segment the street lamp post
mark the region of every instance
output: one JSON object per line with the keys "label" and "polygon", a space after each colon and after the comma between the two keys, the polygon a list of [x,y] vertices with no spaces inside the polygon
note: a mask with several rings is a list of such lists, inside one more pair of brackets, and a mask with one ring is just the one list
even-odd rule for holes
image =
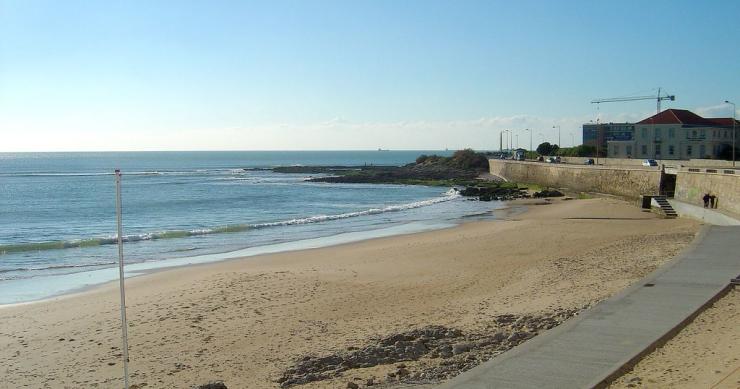
{"label": "street lamp post", "polygon": [[[509,135],[510,131],[508,130],[505,130],[501,131],[502,140],[503,138],[503,134],[506,134],[506,140],[504,143],[504,147],[505,145],[508,150],[509,146]],[[501,151],[503,152],[503,148]]]}
{"label": "street lamp post", "polygon": [[736,107],[735,103],[725,100],[725,103],[730,104],[733,106],[733,119],[732,140],[733,140],[732,153],[733,167],[737,166],[736,165],[736,157],[735,153],[736,145]]}
{"label": "street lamp post", "polygon": [[558,130],[558,146],[561,147],[562,147],[561,142],[561,136],[560,138],[561,130],[561,126],[559,125],[555,125],[551,128],[557,128]]}
{"label": "street lamp post", "polygon": [[516,144],[517,148],[519,148],[518,138],[518,134],[515,134]]}
{"label": "street lamp post", "polygon": [[530,138],[530,145],[529,150],[532,151],[533,151],[532,138],[532,131],[529,129],[525,129],[525,131],[529,132]]}

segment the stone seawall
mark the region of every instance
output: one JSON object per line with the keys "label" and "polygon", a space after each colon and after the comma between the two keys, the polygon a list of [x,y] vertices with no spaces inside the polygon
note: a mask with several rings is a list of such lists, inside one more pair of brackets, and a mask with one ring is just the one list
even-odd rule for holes
{"label": "stone seawall", "polygon": [[736,216],[740,214],[740,169],[728,169],[732,174],[724,173],[724,169],[693,169],[685,168],[678,172],[676,183],[675,198],[680,201],[700,206],[704,206],[702,198],[706,192],[715,195],[718,200],[718,210],[728,212]]}
{"label": "stone seawall", "polygon": [[557,188],[565,188],[575,191],[606,193],[632,199],[637,199],[642,195],[659,193],[661,174],[658,168],[627,168],[596,166],[553,164],[489,159],[490,173],[517,182],[530,183]]}
{"label": "stone seawall", "polygon": [[[703,167],[732,167],[732,161],[705,159],[675,160],[663,159],[656,159],[657,165],[678,166]],[[600,165],[611,166],[634,167],[641,167],[644,159],[608,158],[603,157],[598,159]],[[586,159],[591,157],[560,157],[564,163],[579,165],[583,164],[585,159]]]}

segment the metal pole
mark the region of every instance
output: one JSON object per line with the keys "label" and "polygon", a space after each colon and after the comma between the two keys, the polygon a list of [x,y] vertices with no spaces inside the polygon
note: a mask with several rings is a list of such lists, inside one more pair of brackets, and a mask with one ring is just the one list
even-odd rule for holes
{"label": "metal pole", "polygon": [[732,151],[733,167],[737,166],[736,165],[736,150],[735,152],[736,146],[736,107],[735,103],[726,100],[725,103],[730,104],[733,106],[733,121],[732,136],[733,142]]}
{"label": "metal pole", "polygon": [[117,168],[115,171],[116,195],[117,225],[117,237],[119,261],[119,273],[120,295],[121,317],[122,330],[124,377],[124,388],[129,389],[129,384],[128,361],[129,361],[128,350],[127,324],[125,298],[124,275],[122,221],[121,181],[121,172]]}
{"label": "metal pole", "polygon": [[600,124],[597,123],[596,134],[596,164],[598,167],[599,163],[599,156],[600,136]]}
{"label": "metal pole", "polygon": [[558,130],[558,146],[561,147],[562,147],[561,142],[561,127],[560,125],[556,125],[551,128],[557,128]]}

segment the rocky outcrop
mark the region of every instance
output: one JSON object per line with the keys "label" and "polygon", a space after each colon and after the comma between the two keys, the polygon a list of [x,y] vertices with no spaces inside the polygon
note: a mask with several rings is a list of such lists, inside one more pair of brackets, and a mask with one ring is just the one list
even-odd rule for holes
{"label": "rocky outcrop", "polygon": [[558,197],[561,197],[565,195],[561,192],[556,190],[549,189],[545,189],[539,192],[535,192],[533,195],[534,198]]}
{"label": "rocky outcrop", "polygon": [[528,198],[529,196],[526,188],[519,188],[503,187],[494,183],[490,183],[485,186],[468,186],[458,192],[463,196],[470,197],[476,197],[481,201],[490,201],[494,200],[501,201],[506,201],[521,198]]}
{"label": "rocky outcrop", "polygon": [[[490,331],[465,333],[457,329],[440,326],[430,326],[377,339],[360,348],[350,347],[346,350],[323,356],[306,356],[295,362],[293,366],[285,370],[280,378],[276,381],[282,388],[340,377],[352,369],[398,364],[395,369],[384,378],[385,382],[438,382],[454,376],[475,366],[535,336],[540,332],[554,327],[576,314],[579,310],[559,310],[545,315],[501,315],[494,318],[495,325]],[[435,362],[421,370],[414,370],[401,362],[419,360],[423,358]],[[372,379],[373,385],[382,384],[381,380]]]}

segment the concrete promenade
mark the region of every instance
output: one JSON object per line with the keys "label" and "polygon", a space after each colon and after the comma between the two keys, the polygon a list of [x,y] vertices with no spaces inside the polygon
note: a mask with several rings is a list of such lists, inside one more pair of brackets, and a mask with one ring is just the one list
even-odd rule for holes
{"label": "concrete promenade", "polygon": [[669,339],[708,304],[729,288],[730,280],[740,274],[740,226],[711,226],[705,228],[690,246],[670,262],[636,284],[558,327],[534,338],[511,350],[441,385],[438,389],[457,388],[473,389],[494,388],[582,388],[599,387],[620,375],[656,346]]}

